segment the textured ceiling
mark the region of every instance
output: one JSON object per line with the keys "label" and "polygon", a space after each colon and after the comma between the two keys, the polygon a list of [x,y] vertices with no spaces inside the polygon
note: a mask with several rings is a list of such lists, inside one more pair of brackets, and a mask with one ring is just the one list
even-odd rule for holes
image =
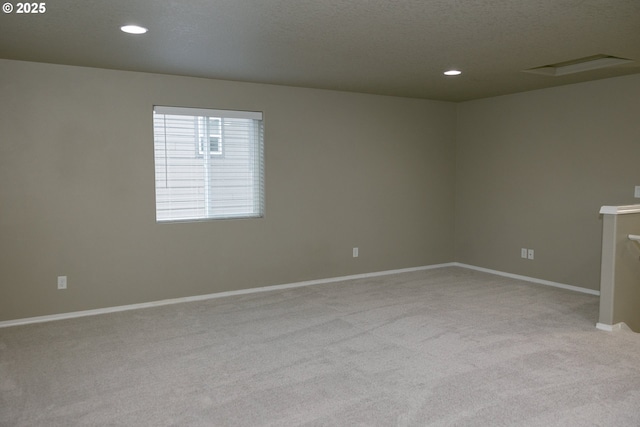
{"label": "textured ceiling", "polygon": [[[38,14],[0,13],[0,58],[182,75],[453,101],[462,101],[640,72],[640,0],[56,0],[46,2],[46,13]],[[522,70],[599,54],[613,55],[635,60],[630,64],[558,77],[530,74]],[[119,26],[134,23],[150,28],[148,34],[136,36],[121,33]],[[464,71],[460,77],[447,77],[441,74],[451,67]]]}

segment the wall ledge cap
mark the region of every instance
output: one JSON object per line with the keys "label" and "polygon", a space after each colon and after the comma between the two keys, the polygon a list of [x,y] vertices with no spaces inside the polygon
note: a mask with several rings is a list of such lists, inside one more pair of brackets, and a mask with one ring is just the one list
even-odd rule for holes
{"label": "wall ledge cap", "polygon": [[640,205],[627,205],[625,206],[602,206],[600,210],[600,214],[609,214],[616,215],[627,214],[640,213]]}

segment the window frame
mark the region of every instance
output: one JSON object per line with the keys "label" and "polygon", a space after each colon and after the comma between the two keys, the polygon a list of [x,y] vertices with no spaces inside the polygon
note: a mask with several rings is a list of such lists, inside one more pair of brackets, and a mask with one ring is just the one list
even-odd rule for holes
{"label": "window frame", "polygon": [[[153,118],[155,210],[157,223],[213,221],[228,219],[250,219],[263,218],[265,214],[264,151],[264,124],[263,113],[255,111],[162,106],[153,105]],[[240,174],[245,173],[246,177],[240,178],[233,178],[239,171],[235,169],[221,180],[212,179],[206,171],[201,178],[194,178],[193,181],[202,183],[203,196],[192,194],[187,202],[199,206],[183,208],[172,207],[184,201],[171,192],[176,189],[169,176],[177,166],[169,164],[174,158],[169,153],[168,144],[179,145],[176,141],[169,141],[172,126],[167,124],[167,117],[172,117],[175,121],[178,115],[194,119],[193,142],[194,157],[192,166],[181,166],[182,169],[197,168],[201,161],[204,168],[215,167],[220,169],[212,169],[218,174],[230,168],[239,168]],[[211,151],[206,156],[203,138],[219,138],[217,150]],[[227,149],[231,150],[229,162],[236,162],[234,166],[224,166]],[[247,158],[242,158],[238,167],[238,146]],[[197,214],[190,213],[180,216],[180,209],[187,211],[203,211]],[[187,138],[191,135],[187,130],[186,135],[175,136],[176,140]],[[233,185],[233,179],[243,179],[243,185]],[[229,139],[225,140],[225,128],[231,129]],[[210,124],[212,119],[218,122],[212,132]],[[242,187],[242,190],[232,190],[236,187]],[[211,203],[221,203],[211,207]],[[218,162],[218,166],[211,165]],[[234,146],[236,151],[234,158]]]}

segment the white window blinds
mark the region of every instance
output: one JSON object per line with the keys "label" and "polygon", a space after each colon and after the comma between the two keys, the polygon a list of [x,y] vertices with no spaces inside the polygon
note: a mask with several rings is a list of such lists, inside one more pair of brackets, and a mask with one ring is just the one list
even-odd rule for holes
{"label": "white window blinds", "polygon": [[261,112],[234,111],[155,106],[154,111],[154,141],[156,196],[156,218],[158,222],[232,218],[263,217],[264,207],[263,122]]}

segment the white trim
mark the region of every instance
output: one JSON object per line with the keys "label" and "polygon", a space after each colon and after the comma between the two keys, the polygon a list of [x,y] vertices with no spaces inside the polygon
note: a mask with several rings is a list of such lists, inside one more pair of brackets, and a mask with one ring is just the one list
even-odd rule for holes
{"label": "white trim", "polygon": [[556,282],[525,276],[493,270],[475,266],[456,262],[452,265],[501,276],[530,282],[569,290],[594,295],[599,296],[600,292],[596,290],[564,284]]}
{"label": "white trim", "polygon": [[76,318],[132,310],[156,307],[167,305],[234,296],[317,285],[357,279],[377,277],[381,276],[449,267],[459,267],[515,279],[599,296],[600,292],[595,290],[563,284],[535,278],[493,270],[456,262],[375,272],[292,283],[208,294],[170,299],[120,306],[42,316],[4,321],[0,321],[0,328]]}
{"label": "white trim", "polygon": [[178,107],[164,106],[154,106],[154,113],[160,114],[179,115],[191,116],[214,117],[232,118],[241,119],[263,120],[263,112],[232,110],[207,109],[201,108]]}
{"label": "white trim", "polygon": [[124,311],[148,308],[181,303],[192,302],[225,297],[301,287],[338,282],[342,281],[396,274],[417,271],[435,269],[444,267],[455,266],[455,262],[425,266],[384,271],[321,279],[285,284],[223,292],[193,296],[162,300],[150,302],[103,308],[27,318],[5,321],[0,321],[0,328],[31,324],[105,314]]}
{"label": "white trim", "polygon": [[623,325],[625,326],[627,325],[623,322],[622,322],[612,325],[605,324],[597,322],[596,327],[597,329],[609,332],[614,332],[619,331],[622,329]]}
{"label": "white trim", "polygon": [[600,214],[610,214],[614,215],[627,214],[640,213],[640,205],[627,205],[625,206],[602,206],[600,210]]}

